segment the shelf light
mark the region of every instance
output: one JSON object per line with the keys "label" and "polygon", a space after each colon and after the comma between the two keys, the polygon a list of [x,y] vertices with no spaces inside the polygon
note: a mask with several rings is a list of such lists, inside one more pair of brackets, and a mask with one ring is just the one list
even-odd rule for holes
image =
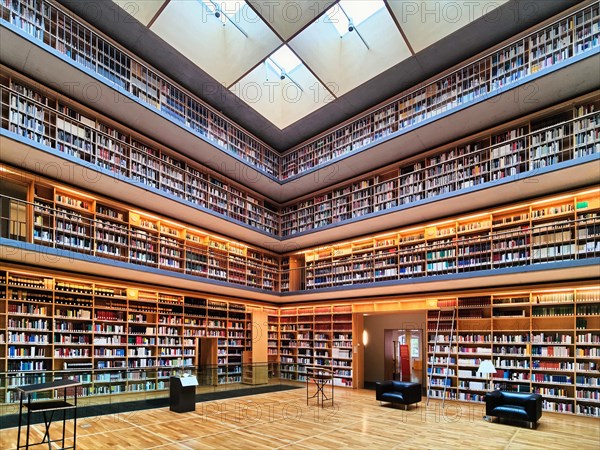
{"label": "shelf light", "polygon": [[496,214],[511,211],[518,209],[521,209],[529,206],[529,204],[520,204],[518,205],[509,207],[497,210],[494,210],[489,213],[493,215]]}
{"label": "shelf light", "polygon": [[491,212],[482,212],[484,213],[479,213],[474,215],[462,217],[457,220],[457,222],[466,221],[464,220],[469,220],[477,218],[491,215]]}
{"label": "shelf light", "polygon": [[516,291],[518,292],[513,292],[499,293],[498,295],[494,294],[492,295],[495,297],[507,296],[512,295],[529,295],[529,292],[520,292]]}
{"label": "shelf light", "polygon": [[10,274],[21,275],[36,277],[40,277],[45,278],[48,276],[44,275],[40,275],[38,272],[37,274],[25,272],[15,271],[10,270]]}
{"label": "shelf light", "polygon": [[176,223],[169,220],[161,219],[159,219],[161,223],[161,224],[165,223],[182,229],[185,228],[181,223]]}
{"label": "shelf light", "polygon": [[145,218],[149,218],[160,221],[161,219],[161,218],[154,216],[145,212],[141,212],[136,210],[130,210],[130,212],[132,212],[141,216],[144,216]]}
{"label": "shelf light", "polygon": [[542,290],[537,290],[531,292],[537,294],[552,293],[567,292],[571,292],[574,290],[571,288],[564,288],[560,289],[556,289]]}
{"label": "shelf light", "polygon": [[88,199],[97,200],[97,198],[80,192],[72,189],[60,186],[54,186],[57,188],[62,191],[70,192],[71,193],[80,196],[88,198]]}
{"label": "shelf light", "polygon": [[18,173],[5,167],[6,166],[0,166],[0,172],[9,173],[11,174],[18,175]]}
{"label": "shelf light", "polygon": [[565,195],[563,196],[555,197],[548,199],[541,200],[534,202],[531,203],[531,205],[535,205],[551,203],[556,201],[574,198],[574,195]]}
{"label": "shelf light", "polygon": [[380,235],[374,236],[373,239],[377,239],[386,237],[398,235],[398,232],[393,232],[389,233]]}

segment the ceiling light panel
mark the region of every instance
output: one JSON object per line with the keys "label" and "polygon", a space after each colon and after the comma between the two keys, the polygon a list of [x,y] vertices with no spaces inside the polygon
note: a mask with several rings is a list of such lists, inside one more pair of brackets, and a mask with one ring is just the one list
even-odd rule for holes
{"label": "ceiling light panel", "polygon": [[135,2],[128,0],[113,0],[115,4],[116,4],[138,21],[145,26],[152,20],[161,7],[162,7],[166,0],[147,0]]}
{"label": "ceiling light panel", "polygon": [[305,66],[301,64],[294,68],[292,73],[282,77],[278,69],[269,64],[269,59],[266,64],[261,64],[256,67],[230,89],[233,93],[248,105],[254,109],[278,128],[282,130],[330,102],[333,98],[326,89]]}
{"label": "ceiling light panel", "polygon": [[277,1],[269,0],[264,1],[248,0],[247,1],[261,18],[272,27],[281,38],[286,40],[290,38],[318,17],[333,4],[336,0],[307,0],[287,1],[281,0]]}
{"label": "ceiling light panel", "polygon": [[392,1],[387,2],[414,51],[418,52],[422,50],[481,17],[486,16],[483,20],[489,21],[491,26],[502,18],[502,11],[496,10],[509,0],[504,0],[454,1],[440,0]]}
{"label": "ceiling light panel", "polygon": [[270,56],[269,59],[273,60],[277,66],[283,69],[286,73],[290,73],[301,64],[300,60],[291,50],[287,45],[283,45]]}
{"label": "ceiling light panel", "polygon": [[[411,53],[404,39],[386,8],[380,7],[370,17],[365,14],[359,16],[362,20],[357,27],[360,31],[360,35],[355,32],[345,34],[341,37],[330,16],[326,14],[314,22],[291,40],[288,45],[315,74],[321,81],[329,86],[336,96],[341,96],[411,56]],[[335,5],[331,8],[339,10],[332,17],[338,17],[340,7]],[[368,42],[368,48],[364,42]]]}
{"label": "ceiling light panel", "polygon": [[327,20],[333,25],[342,37],[349,32],[350,23],[349,18],[351,19],[353,25],[357,26],[372,16],[385,6],[383,1],[379,0],[342,0],[330,8],[326,13]]}
{"label": "ceiling light panel", "polygon": [[[213,78],[225,86],[229,86],[258,64],[281,45],[281,41],[272,31],[252,10],[245,2],[239,2],[239,8],[234,16],[229,16],[248,36],[240,32],[234,24],[221,22],[220,18],[215,17],[214,12],[201,1],[179,0],[169,2],[150,28],[156,34]],[[235,5],[224,5],[223,11],[235,7]]]}

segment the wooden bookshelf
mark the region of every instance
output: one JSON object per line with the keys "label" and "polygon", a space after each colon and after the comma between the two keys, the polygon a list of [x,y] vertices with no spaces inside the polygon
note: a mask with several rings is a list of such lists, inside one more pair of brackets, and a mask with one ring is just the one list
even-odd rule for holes
{"label": "wooden bookshelf", "polygon": [[353,343],[352,312],[352,305],[323,305],[292,308],[281,307],[279,311],[279,352],[281,364],[281,378],[298,381],[306,381],[306,368],[314,366],[328,367],[334,372],[334,384],[351,388],[353,377],[352,352]]}
{"label": "wooden bookshelf", "polygon": [[196,229],[184,223],[172,221],[133,209],[126,205],[47,181],[36,181],[22,172],[21,181],[29,181],[32,188],[29,203],[23,201],[23,209],[31,204],[32,214],[25,227],[29,230],[24,236],[39,245],[213,279],[272,292],[283,292],[329,288],[341,288],[345,286],[507,268],[597,258],[600,254],[600,194],[597,188],[566,193],[556,197],[545,197],[522,203],[451,218],[442,223],[417,225],[410,228],[391,231],[387,234],[362,238],[340,244],[336,243],[283,256]]}
{"label": "wooden bookshelf", "polygon": [[[83,383],[82,394],[88,396],[165,389],[164,381],[157,383],[157,368],[174,366],[174,359],[157,359],[157,345],[163,344],[161,351],[177,357],[178,366],[195,364],[194,358],[182,359],[178,338],[172,338],[169,343],[160,335],[166,331],[160,327],[167,319],[157,301],[157,294],[146,292],[130,299],[126,287],[74,279],[66,279],[32,273],[3,272],[3,292],[12,318],[6,327],[6,348],[8,381],[3,397],[9,402],[15,400],[14,387],[44,380],[52,376],[60,377],[67,373],[77,377]],[[178,297],[170,295],[168,301],[173,301]],[[175,345],[168,348],[166,344]]]}
{"label": "wooden bookshelf", "polygon": [[472,141],[453,146],[446,146],[441,150],[432,150],[424,156],[410,162],[404,162],[373,174],[302,199],[281,209],[281,235],[288,236],[344,222],[351,219],[392,210],[404,205],[409,205],[439,196],[463,192],[490,183],[517,180],[538,175],[540,170],[580,158],[587,158],[599,152],[598,138],[600,131],[600,104],[595,96],[574,101],[548,113],[540,112],[527,117],[503,131],[488,131],[473,137]]}
{"label": "wooden bookshelf", "polygon": [[[447,398],[484,403],[485,393],[491,389],[488,380],[477,375],[477,369],[483,359],[491,360],[497,371],[492,380],[495,386],[505,390],[540,393],[543,397],[543,410],[552,412],[569,413],[598,417],[600,413],[598,406],[598,346],[597,317],[599,313],[600,292],[597,287],[517,292],[474,296],[438,301],[439,307],[443,309],[437,343],[434,338],[438,312],[431,309],[428,314],[428,370],[433,372],[431,389],[433,398],[442,396],[445,383]],[[456,318],[452,334],[451,309],[455,308]],[[446,372],[446,361],[449,357],[449,364]]]}
{"label": "wooden bookshelf", "polygon": [[28,230],[26,235],[34,244],[101,257],[110,265],[110,260],[124,262],[228,282],[272,292],[278,292],[280,288],[280,256],[246,244],[219,237],[180,222],[176,222],[134,209],[129,206],[50,182],[44,182],[32,176],[27,178],[24,172],[21,181],[27,181],[31,187],[30,192],[31,217],[23,226]]}
{"label": "wooden bookshelf", "polygon": [[[433,370],[432,397],[440,397],[446,384],[446,398],[481,403],[490,384],[475,373],[482,359],[491,359],[497,371],[492,382],[503,389],[537,392],[544,397],[543,408],[548,411],[599,417],[600,290],[597,285],[545,286],[516,291],[484,290],[463,295],[382,303],[300,305],[292,307],[266,307],[172,291],[168,292],[104,280],[70,278],[32,270],[25,271],[8,268],[0,271],[0,320],[6,325],[0,333],[0,371],[6,372],[8,382],[0,388],[5,402],[14,402],[14,387],[69,373],[83,382],[83,396],[113,395],[121,393],[149,392],[168,388],[168,378],[173,370],[200,365],[210,384],[249,382],[263,382],[243,368],[251,353],[253,362],[266,359],[269,376],[299,381],[305,380],[305,366],[322,365],[332,368],[337,386],[353,387],[358,371],[354,358],[354,313],[370,311],[397,311],[401,309],[424,308],[428,310],[426,321],[428,362]],[[439,332],[435,341],[438,309],[442,309]],[[453,309],[456,318],[453,331],[451,318]],[[253,342],[260,333],[260,346]]]}
{"label": "wooden bookshelf", "polygon": [[[363,238],[341,244],[334,243],[314,249],[308,249],[294,256],[304,256],[299,265],[305,266],[305,289],[309,290],[419,277],[471,272],[579,259],[596,258],[600,253],[598,220],[600,212],[600,193],[596,187],[586,191],[579,191],[557,197],[547,197],[533,200],[528,204],[506,205],[500,209],[473,213],[468,216],[451,218],[442,223],[420,225],[394,231],[382,236]],[[283,259],[282,270],[284,274],[290,268]]]}
{"label": "wooden bookshelf", "polygon": [[40,89],[38,84],[3,67],[0,71],[2,95],[2,127],[36,144],[53,148],[115,177],[153,190],[208,211],[214,212],[272,235],[279,235],[279,212],[277,207],[262,197],[230,181],[200,165],[141,137],[131,130],[121,126],[83,107],[57,99],[63,98],[48,89]]}

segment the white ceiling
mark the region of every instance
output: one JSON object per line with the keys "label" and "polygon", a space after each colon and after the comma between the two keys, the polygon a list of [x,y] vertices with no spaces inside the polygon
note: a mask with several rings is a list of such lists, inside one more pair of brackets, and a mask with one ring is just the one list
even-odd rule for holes
{"label": "white ceiling", "polygon": [[[484,15],[491,21],[496,20],[495,10],[509,0],[452,1],[442,0],[411,1],[399,0],[380,1],[382,8],[360,23],[355,22],[355,31],[340,35],[333,22],[347,20],[342,7],[348,10],[360,3],[373,3],[379,0],[343,0],[340,6],[339,0],[281,1],[205,0],[146,0],[134,3],[127,0],[113,1],[177,51],[281,130],[293,124],[335,99],[353,90],[387,70]],[[289,72],[284,79],[266,67],[265,60],[285,44],[301,59],[301,65]],[[213,3],[218,4],[224,14],[217,19]]]}

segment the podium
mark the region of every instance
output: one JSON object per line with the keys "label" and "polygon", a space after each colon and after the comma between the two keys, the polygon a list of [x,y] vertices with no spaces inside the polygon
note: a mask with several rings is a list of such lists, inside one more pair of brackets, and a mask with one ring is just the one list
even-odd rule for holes
{"label": "podium", "polygon": [[196,391],[196,386],[198,386],[198,382],[196,376],[185,376],[181,377],[173,376],[170,379],[170,410],[179,413],[195,411]]}

